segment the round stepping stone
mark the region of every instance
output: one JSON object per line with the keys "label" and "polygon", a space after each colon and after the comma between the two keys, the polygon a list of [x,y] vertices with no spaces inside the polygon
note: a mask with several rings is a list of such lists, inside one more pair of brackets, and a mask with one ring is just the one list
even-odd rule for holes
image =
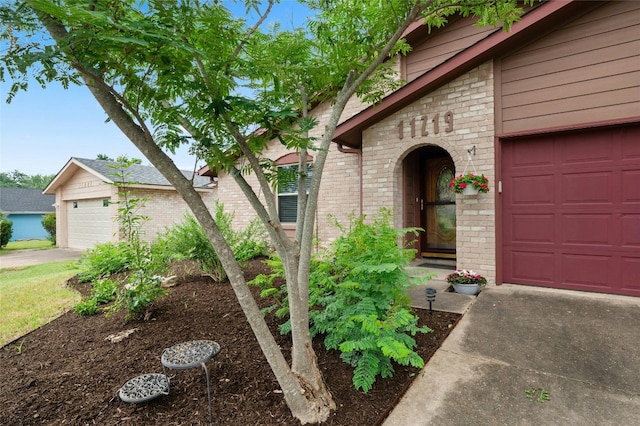
{"label": "round stepping stone", "polygon": [[120,389],[118,393],[120,398],[125,402],[132,403],[142,403],[156,398],[161,395],[167,395],[169,392],[169,379],[165,374],[151,373],[147,373],[136,377],[126,382]]}

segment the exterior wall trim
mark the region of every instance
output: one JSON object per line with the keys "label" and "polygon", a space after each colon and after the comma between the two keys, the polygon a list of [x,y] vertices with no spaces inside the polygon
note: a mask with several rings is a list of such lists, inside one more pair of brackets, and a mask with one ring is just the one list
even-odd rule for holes
{"label": "exterior wall trim", "polygon": [[640,116],[634,116],[636,117],[631,117],[612,120],[584,123],[580,123],[563,126],[535,129],[523,131],[496,134],[496,138],[503,139],[526,136],[530,136],[542,134],[563,132],[568,131],[586,129],[619,125],[632,124],[640,122]]}
{"label": "exterior wall trim", "polygon": [[550,1],[541,5],[523,16],[521,20],[515,24],[509,33],[498,29],[486,38],[460,53],[429,72],[419,77],[385,98],[378,104],[370,106],[361,112],[338,126],[333,137],[334,142],[356,148],[362,145],[362,130],[383,119],[467,71],[496,55],[503,49],[507,49],[539,30],[539,24],[543,21],[547,21],[552,17],[556,18],[545,23],[546,28],[560,21],[566,16],[576,13],[576,9],[584,11],[584,5],[577,5],[575,0],[567,1]]}

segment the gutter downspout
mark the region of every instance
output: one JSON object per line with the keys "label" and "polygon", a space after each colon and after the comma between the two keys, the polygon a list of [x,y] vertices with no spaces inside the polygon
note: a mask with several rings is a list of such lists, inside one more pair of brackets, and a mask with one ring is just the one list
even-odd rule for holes
{"label": "gutter downspout", "polygon": [[358,154],[358,164],[359,186],[359,216],[363,216],[363,162],[362,149],[349,148],[345,148],[342,144],[338,143],[337,146],[339,152],[347,154]]}

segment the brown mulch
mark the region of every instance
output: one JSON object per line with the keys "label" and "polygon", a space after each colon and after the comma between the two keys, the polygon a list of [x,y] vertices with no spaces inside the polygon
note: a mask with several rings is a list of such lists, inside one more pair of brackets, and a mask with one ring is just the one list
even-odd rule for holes
{"label": "brown mulch", "polygon": [[[84,317],[68,312],[50,323],[4,346],[0,352],[0,423],[8,425],[148,425],[203,425],[208,423],[208,408],[204,373],[201,368],[172,372],[170,394],[142,404],[124,403],[117,395],[119,388],[129,379],[145,373],[163,373],[160,359],[163,349],[180,342],[191,340],[215,340],[223,347],[218,356],[207,363],[211,377],[214,424],[235,425],[294,425],[298,423],[290,414],[278,385],[248,325],[229,283],[214,283],[210,278],[192,274],[193,268],[183,268],[177,287],[170,288],[170,295],[158,302],[149,321],[124,320],[124,313]],[[338,407],[326,425],[373,425],[381,422],[403,393],[419,370],[415,368],[397,366],[391,379],[378,379],[372,390],[366,394],[355,390],[351,381],[352,369],[341,361],[336,351],[327,352],[319,339],[314,343],[319,365]],[[433,329],[432,333],[417,336],[419,354],[427,361],[446,337],[459,318],[457,314],[417,310],[421,322]],[[246,276],[253,277],[266,267],[259,259],[246,265]],[[129,329],[136,329],[131,335],[117,344],[106,340],[107,336]],[[290,349],[289,337],[276,334],[276,339],[287,357]],[[88,285],[75,285],[82,293],[88,292]],[[269,317],[269,325],[275,330],[276,322]],[[254,297],[263,304],[255,287]]]}

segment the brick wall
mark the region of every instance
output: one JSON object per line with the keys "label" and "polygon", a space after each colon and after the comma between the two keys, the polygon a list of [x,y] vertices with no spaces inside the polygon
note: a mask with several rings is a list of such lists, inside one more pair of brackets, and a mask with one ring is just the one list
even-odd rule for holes
{"label": "brick wall", "polygon": [[[164,232],[166,228],[182,221],[187,213],[191,214],[191,211],[177,192],[173,190],[136,189],[132,191],[135,197],[146,197],[149,199],[144,202],[144,207],[135,213],[147,216],[151,219],[143,224],[142,239],[147,241],[152,242],[156,239],[158,233]],[[206,192],[198,192],[211,212],[215,202],[216,192],[214,189]]]}
{"label": "brick wall", "polygon": [[[493,71],[492,62],[487,62],[364,131],[362,160],[363,214],[374,214],[382,207],[393,208],[396,227],[403,227],[403,179],[402,161],[414,150],[422,146],[437,145],[446,150],[454,161],[457,174],[466,168],[468,149],[475,145],[476,151],[473,162],[478,173],[484,173],[490,180],[491,192],[473,197],[457,196],[457,267],[477,270],[486,276],[490,282],[495,282],[495,196]],[[360,214],[360,170],[359,155],[340,153],[336,144],[332,144],[323,175],[316,224],[317,234],[322,244],[330,243],[339,233],[328,218],[331,214],[341,223],[346,224],[350,213]],[[235,212],[235,226],[244,227],[256,215],[231,177],[221,174],[219,180],[219,198],[227,210]],[[422,137],[418,128],[417,136],[412,138],[406,127],[411,119],[427,115],[430,127],[435,114],[439,114],[439,134],[435,134],[432,126],[428,137]],[[320,123],[312,132],[312,136],[321,137],[330,111],[330,105],[324,103],[312,112]],[[273,143],[264,155],[274,161],[289,152],[278,143]],[[341,117],[341,121],[351,117],[365,106],[356,99],[352,99]],[[446,133],[445,112],[453,113],[453,131]],[[399,138],[398,123],[402,119],[405,124],[404,138]],[[257,189],[255,176],[247,175],[246,180]],[[257,191],[263,199],[265,195]]]}
{"label": "brick wall", "polygon": [[[338,146],[332,143],[323,174],[323,179],[320,190],[316,220],[316,233],[321,243],[325,244],[335,238],[339,233],[328,218],[329,214],[334,216],[343,224],[348,214],[352,212],[359,214],[359,191],[358,156],[354,154],[346,154],[338,152]],[[228,212],[234,212],[234,221],[233,226],[239,229],[246,227],[251,220],[256,217],[255,212],[232,177],[224,173],[220,173],[218,181],[218,194],[219,200]],[[320,124],[310,132],[310,136],[320,139],[324,131],[324,124],[328,120],[330,112],[330,104],[323,104],[314,109],[312,115],[317,118]],[[291,152],[277,141],[272,141],[263,156],[274,161]],[[355,96],[348,103],[342,115],[341,120],[347,119],[365,107]],[[260,191],[255,174],[251,173],[244,176],[263,202],[265,198],[264,192]],[[292,236],[295,228],[293,224],[282,224]],[[238,164],[239,169],[245,164],[241,158]],[[315,159],[316,153],[310,150],[309,154]]]}
{"label": "brick wall", "polygon": [[[374,125],[363,132],[363,162],[364,214],[373,214],[383,207],[394,207],[395,226],[403,228],[403,191],[402,162],[412,151],[421,146],[436,145],[446,150],[451,156],[455,164],[456,174],[460,174],[467,166],[468,150],[476,145],[476,155],[471,158],[478,173],[484,173],[490,180],[490,192],[473,197],[457,196],[456,203],[457,227],[457,268],[470,268],[482,273],[491,281],[495,283],[495,196],[493,71],[491,62],[487,62]],[[453,131],[445,132],[447,125],[444,121],[444,114],[451,111],[453,118]],[[421,136],[420,117],[427,115],[428,136]],[[416,118],[416,135],[412,138],[408,122]],[[432,119],[439,113],[439,133],[435,134]],[[403,139],[399,135],[398,125],[401,119],[404,123]],[[470,164],[467,170],[474,170]]]}

